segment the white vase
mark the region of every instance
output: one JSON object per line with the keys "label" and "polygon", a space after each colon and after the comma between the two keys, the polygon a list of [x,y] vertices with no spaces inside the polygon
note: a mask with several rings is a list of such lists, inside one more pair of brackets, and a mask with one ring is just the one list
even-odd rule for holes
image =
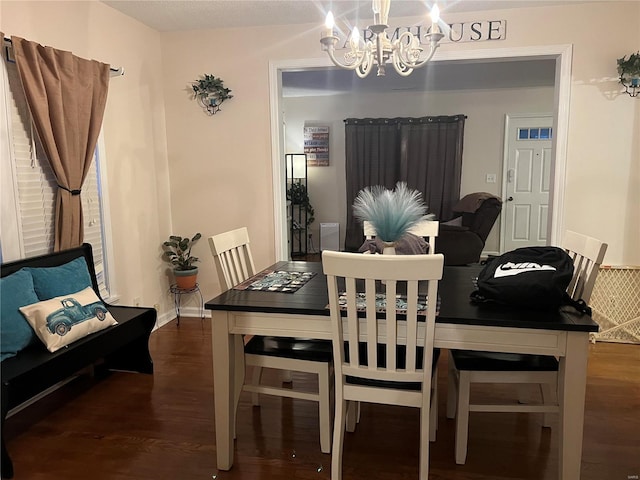
{"label": "white vase", "polygon": [[386,255],[395,255],[396,253],[395,246],[395,242],[383,242],[383,251],[382,253]]}
{"label": "white vase", "polygon": [[[383,242],[383,250],[382,254],[385,255],[395,255],[396,253],[395,246],[395,242]],[[382,285],[386,285],[386,281],[385,280],[381,280]]]}

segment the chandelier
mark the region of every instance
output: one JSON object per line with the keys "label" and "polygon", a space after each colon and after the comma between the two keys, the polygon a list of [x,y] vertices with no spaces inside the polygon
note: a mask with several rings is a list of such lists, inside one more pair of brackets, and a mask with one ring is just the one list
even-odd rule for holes
{"label": "chandelier", "polygon": [[386,63],[391,63],[398,74],[402,76],[408,76],[417,68],[424,66],[433,56],[441,40],[444,36],[438,25],[439,19],[439,9],[435,4],[430,13],[432,22],[430,32],[424,35],[429,46],[429,50],[426,57],[421,58],[424,50],[418,37],[408,31],[401,34],[393,42],[388,36],[386,31],[391,0],[372,0],[372,6],[374,17],[374,24],[367,27],[373,36],[370,40],[363,40],[360,36],[357,26],[353,28],[348,44],[348,49],[344,56],[344,64],[335,57],[335,48],[339,41],[333,29],[335,24],[333,15],[330,11],[326,16],[325,28],[320,41],[331,60],[338,67],[349,70],[354,70],[360,78],[364,78],[371,72],[373,65],[377,65],[377,76],[384,76]]}

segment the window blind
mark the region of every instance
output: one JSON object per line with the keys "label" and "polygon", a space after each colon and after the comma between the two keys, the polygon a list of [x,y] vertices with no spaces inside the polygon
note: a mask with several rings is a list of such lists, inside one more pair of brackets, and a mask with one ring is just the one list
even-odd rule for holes
{"label": "window blind", "polygon": [[42,149],[37,145],[35,140],[36,136],[31,127],[31,121],[29,111],[15,64],[7,62],[7,72],[10,101],[8,106],[11,114],[11,139],[13,143],[13,152],[18,196],[17,200],[20,221],[19,230],[24,256],[29,257],[47,253],[53,251],[53,221],[55,210],[55,178]]}

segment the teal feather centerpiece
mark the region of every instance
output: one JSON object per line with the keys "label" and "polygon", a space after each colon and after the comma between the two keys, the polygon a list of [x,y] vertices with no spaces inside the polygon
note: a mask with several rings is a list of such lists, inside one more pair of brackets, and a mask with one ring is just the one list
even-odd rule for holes
{"label": "teal feather centerpiece", "polygon": [[426,214],[427,208],[419,191],[410,189],[405,182],[398,182],[394,190],[389,190],[379,185],[365,188],[359,192],[355,199],[353,207],[354,216],[361,221],[369,221],[375,229],[377,237],[384,242],[393,243],[399,239]]}

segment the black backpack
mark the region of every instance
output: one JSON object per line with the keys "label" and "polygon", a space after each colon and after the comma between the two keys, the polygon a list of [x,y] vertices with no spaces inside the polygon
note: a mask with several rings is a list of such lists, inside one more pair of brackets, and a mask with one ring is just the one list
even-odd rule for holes
{"label": "black backpack", "polygon": [[471,295],[471,300],[476,303],[487,302],[494,302],[543,310],[556,310],[563,304],[572,305],[581,312],[591,314],[591,309],[581,300],[575,301],[565,292],[573,276],[574,266],[571,258],[562,248],[545,246],[546,247],[522,247],[489,260],[478,276],[476,289]]}

